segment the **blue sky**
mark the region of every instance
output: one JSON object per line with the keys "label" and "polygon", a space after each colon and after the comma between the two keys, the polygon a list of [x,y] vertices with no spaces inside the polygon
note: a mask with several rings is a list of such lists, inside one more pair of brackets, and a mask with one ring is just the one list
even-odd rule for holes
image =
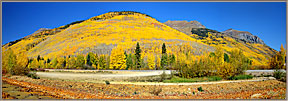
{"label": "blue sky", "polygon": [[277,50],[279,50],[281,44],[286,44],[286,2],[91,2],[53,2],[40,2],[36,3],[30,2],[2,2],[2,30],[3,28],[2,37],[2,44],[24,37],[31,34],[41,28],[55,28],[75,21],[87,19],[91,17],[106,13],[110,11],[135,11],[147,14],[155,18],[161,22],[165,22],[168,20],[185,20],[190,21],[197,20],[208,28],[220,31],[224,31],[230,28],[243,31],[248,31],[262,39],[269,46]]}

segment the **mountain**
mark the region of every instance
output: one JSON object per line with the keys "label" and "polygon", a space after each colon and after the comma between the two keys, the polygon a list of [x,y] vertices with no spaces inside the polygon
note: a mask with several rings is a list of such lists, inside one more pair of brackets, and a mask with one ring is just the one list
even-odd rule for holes
{"label": "mountain", "polygon": [[275,54],[276,50],[273,49],[265,44],[263,40],[256,36],[255,36],[249,32],[245,31],[240,31],[232,29],[229,29],[225,31],[221,32],[211,29],[209,29],[205,27],[200,22],[196,21],[190,21],[190,23],[187,21],[172,21],[168,20],[165,24],[194,38],[198,40],[211,46],[216,45],[222,44],[225,51],[230,51],[229,47],[236,47],[242,50],[246,50],[243,52],[248,56],[250,56],[255,59],[257,59],[253,61],[257,64],[263,64],[267,63],[267,59],[271,57],[274,53]]}
{"label": "mountain", "polygon": [[[183,33],[176,30],[160,22],[153,18],[148,15],[136,12],[110,12],[97,16],[93,17],[87,20],[76,23],[71,23],[68,27],[65,25],[54,29],[46,30],[40,32],[35,34],[35,33],[10,46],[12,48],[18,52],[21,50],[26,50],[28,54],[28,57],[33,58],[37,57],[39,55],[44,57],[51,58],[62,56],[74,55],[81,54],[86,54],[89,52],[93,52],[99,54],[110,54],[111,50],[117,46],[121,46],[130,52],[135,48],[137,42],[139,42],[141,46],[145,48],[143,51],[147,50],[152,48],[160,54],[161,46],[164,42],[169,47],[174,45],[189,44],[196,49],[201,49],[211,51],[215,48],[199,42]],[[200,54],[203,52],[199,51],[194,53]]]}
{"label": "mountain", "polygon": [[189,21],[191,22],[185,21],[171,21],[169,20],[166,22],[163,23],[165,24],[184,33],[188,35],[191,34],[191,29],[194,28],[204,28],[206,27],[199,22],[197,21]]}
{"label": "mountain", "polygon": [[258,37],[253,35],[249,32],[245,31],[240,31],[232,29],[228,29],[228,30],[221,32],[225,34],[226,34],[226,35],[234,38],[235,39],[239,39],[247,42],[254,43],[265,44],[263,40]]}
{"label": "mountain", "polygon": [[267,63],[267,59],[276,51],[264,44],[255,43],[251,43],[237,40],[235,37],[228,36],[231,34],[222,33],[215,30],[209,29],[197,21],[169,21],[162,23],[146,14],[130,11],[124,11],[122,12],[110,12],[90,18],[90,19],[78,21],[52,29],[40,29],[30,35],[12,42],[10,42],[2,46],[3,52],[10,47],[17,54],[26,51],[29,58],[35,58],[39,55],[42,57],[51,59],[56,57],[73,56],[80,54],[86,54],[89,52],[110,55],[112,50],[118,48],[122,48],[128,53],[133,53],[137,42],[139,42],[142,50],[141,57],[154,56],[159,58],[161,55],[161,47],[164,42],[166,45],[168,54],[174,53],[177,57],[181,57],[181,52],[186,54],[191,53],[197,60],[197,56],[209,52],[215,51],[215,46],[221,45],[228,54],[233,49],[237,48],[244,50],[244,54],[250,58],[255,65],[262,65]]}

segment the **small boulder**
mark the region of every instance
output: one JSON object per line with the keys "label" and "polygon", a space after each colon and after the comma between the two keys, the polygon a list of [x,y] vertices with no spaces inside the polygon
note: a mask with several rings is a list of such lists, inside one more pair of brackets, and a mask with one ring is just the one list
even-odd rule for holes
{"label": "small boulder", "polygon": [[251,99],[263,99],[263,98],[262,94],[258,93],[257,94],[253,94],[251,97]]}

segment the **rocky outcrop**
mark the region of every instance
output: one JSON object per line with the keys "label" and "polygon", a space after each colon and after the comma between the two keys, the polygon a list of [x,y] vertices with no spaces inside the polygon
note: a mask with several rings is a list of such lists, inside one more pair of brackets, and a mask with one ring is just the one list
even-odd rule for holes
{"label": "rocky outcrop", "polygon": [[168,21],[163,24],[165,24],[177,30],[179,30],[179,31],[184,33],[188,35],[192,34],[191,32],[192,28],[204,28],[206,27],[199,22],[197,21],[189,21],[191,22],[185,21],[172,21],[168,20]]}
{"label": "rocky outcrop", "polygon": [[263,40],[258,37],[253,35],[250,33],[246,31],[240,31],[232,29],[228,29],[228,30],[221,32],[224,33],[226,35],[236,39],[239,39],[246,42],[252,43],[265,44]]}

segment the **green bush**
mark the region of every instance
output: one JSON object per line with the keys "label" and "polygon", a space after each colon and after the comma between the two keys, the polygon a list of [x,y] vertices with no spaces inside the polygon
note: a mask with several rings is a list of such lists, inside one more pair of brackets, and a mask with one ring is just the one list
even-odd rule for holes
{"label": "green bush", "polygon": [[228,77],[228,80],[235,80],[248,79],[252,79],[254,77],[251,75],[235,75],[237,76],[232,76]]}
{"label": "green bush", "polygon": [[222,80],[222,78],[218,76],[210,76],[212,77],[208,77],[209,81],[218,81]]}
{"label": "green bush", "polygon": [[109,85],[111,83],[109,81],[105,81],[106,85]]}
{"label": "green bush", "polygon": [[201,92],[205,90],[202,89],[202,87],[198,87],[197,90]]}
{"label": "green bush", "polygon": [[160,80],[158,81],[163,82],[166,78],[166,74],[164,70],[163,72],[160,76]]}
{"label": "green bush", "polygon": [[39,79],[41,78],[37,76],[36,73],[28,73],[27,76],[32,78],[35,79]]}
{"label": "green bush", "polygon": [[276,71],[275,69],[273,73],[273,77],[275,77],[277,79],[279,79],[285,76],[284,74],[286,74],[284,72],[278,69]]}

